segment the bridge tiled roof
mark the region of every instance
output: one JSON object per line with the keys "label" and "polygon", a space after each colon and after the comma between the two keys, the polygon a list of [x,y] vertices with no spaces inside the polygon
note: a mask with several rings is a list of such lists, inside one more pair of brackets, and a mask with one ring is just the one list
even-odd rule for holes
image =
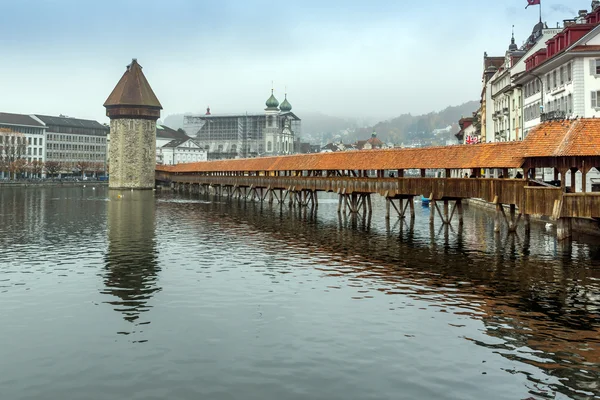
{"label": "bridge tiled roof", "polygon": [[429,169],[513,168],[521,167],[527,158],[544,157],[600,156],[600,119],[576,119],[545,122],[530,131],[524,142],[506,142],[405,149],[368,150],[346,152],[334,152],[248,159],[226,160],[180,164],[173,166],[157,166],[157,170],[185,173],[190,172],[234,171],[283,171],[306,170],[360,170]]}
{"label": "bridge tiled roof", "polygon": [[523,157],[551,157],[574,156],[600,156],[600,119],[591,119],[581,119],[550,121],[539,125],[531,130],[523,144]]}
{"label": "bridge tiled roof", "polygon": [[157,169],[178,172],[245,171],[335,170],[344,169],[354,170],[395,169],[439,169],[450,168],[454,169],[471,168],[508,168],[519,167],[523,161],[518,150],[521,143],[511,142],[503,142],[474,145],[464,145],[422,148],[374,150],[366,150],[350,152],[318,153],[276,157],[267,157],[248,159],[224,160],[183,164],[172,166],[157,166]]}

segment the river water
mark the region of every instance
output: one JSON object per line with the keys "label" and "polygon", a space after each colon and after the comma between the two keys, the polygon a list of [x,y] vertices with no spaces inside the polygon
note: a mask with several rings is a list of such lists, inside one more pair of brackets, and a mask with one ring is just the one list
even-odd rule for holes
{"label": "river water", "polygon": [[0,188],[0,400],[27,399],[561,399],[600,399],[600,247],[592,241],[559,244],[544,225],[533,224],[531,235],[494,234],[491,213],[466,207],[464,227],[429,227],[429,210],[418,205],[415,223],[385,223],[383,201],[375,199],[372,219],[338,217],[336,199],[321,197],[318,212],[188,195],[153,192],[115,192],[89,186],[82,188]]}

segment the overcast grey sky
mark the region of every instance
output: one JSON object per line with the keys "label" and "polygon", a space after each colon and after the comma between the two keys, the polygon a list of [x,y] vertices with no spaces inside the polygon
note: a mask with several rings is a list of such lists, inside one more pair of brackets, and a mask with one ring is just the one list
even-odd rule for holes
{"label": "overcast grey sky", "polygon": [[[478,98],[481,88],[482,59],[484,50],[490,55],[503,55],[509,43],[511,27],[514,23],[517,42],[522,44],[538,19],[538,6],[526,8],[527,0],[384,1],[318,0],[287,1],[239,0],[100,1],[48,0],[0,0],[2,19],[0,26],[0,112],[61,114],[107,122],[102,105],[133,57],[137,58],[164,108],[163,117],[175,113],[203,111],[208,104],[214,113],[257,112],[263,109],[273,81],[276,95],[281,102],[286,85],[289,100],[297,112],[316,111],[331,115],[386,118],[407,112],[424,113]],[[543,0],[543,16],[550,26],[590,6],[590,0],[570,0],[567,7],[561,1]]]}

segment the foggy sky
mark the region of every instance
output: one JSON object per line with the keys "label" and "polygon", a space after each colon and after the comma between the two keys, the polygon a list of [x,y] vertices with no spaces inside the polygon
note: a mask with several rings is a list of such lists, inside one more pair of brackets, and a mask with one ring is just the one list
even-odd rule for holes
{"label": "foggy sky", "polygon": [[[170,114],[203,111],[209,105],[214,113],[261,112],[274,81],[276,98],[282,101],[286,85],[289,100],[301,118],[301,111],[315,111],[330,115],[387,118],[407,112],[419,114],[477,99],[480,95],[483,52],[493,55],[504,55],[509,43],[513,23],[518,45],[527,38],[538,19],[538,5],[525,10],[526,0],[469,0],[441,1],[373,0],[365,1],[337,0],[270,1],[256,0],[82,1],[66,0],[0,0],[0,112],[61,114],[107,122],[102,105],[133,57],[137,58],[163,107],[162,119]],[[573,17],[579,9],[589,9],[591,0],[570,0],[567,7],[559,1],[543,0],[543,16],[551,28],[559,21]]]}

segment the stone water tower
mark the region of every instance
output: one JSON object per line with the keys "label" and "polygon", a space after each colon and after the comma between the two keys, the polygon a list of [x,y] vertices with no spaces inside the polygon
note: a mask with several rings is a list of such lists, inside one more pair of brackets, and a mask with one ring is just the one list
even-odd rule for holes
{"label": "stone water tower", "polygon": [[109,189],[153,189],[155,182],[156,148],[156,121],[160,116],[161,105],[142,72],[142,68],[138,63],[134,58],[104,104],[106,115],[111,119],[110,128],[109,169],[110,176]]}

